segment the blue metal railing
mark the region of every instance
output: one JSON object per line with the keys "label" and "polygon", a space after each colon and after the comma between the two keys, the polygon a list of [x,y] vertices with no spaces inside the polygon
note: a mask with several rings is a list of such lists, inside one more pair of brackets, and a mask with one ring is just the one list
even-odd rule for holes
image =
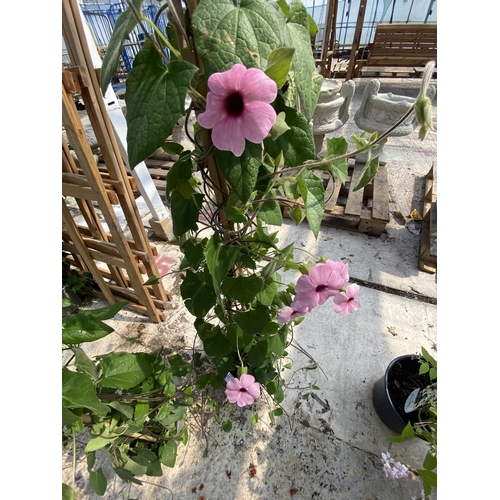
{"label": "blue metal railing", "polygon": [[[127,8],[127,3],[122,0],[117,0],[109,3],[81,3],[80,6],[84,17],[90,28],[95,40],[96,45],[101,52],[105,51],[109,43],[114,28],[119,17]],[[136,27],[130,34],[124,45],[121,56],[122,61],[122,73],[126,73],[131,72],[133,61],[143,44],[145,37],[141,28]],[[152,4],[142,6],[143,13],[153,22],[158,12],[159,7]],[[165,33],[167,21],[164,13],[159,15],[158,24],[159,28]],[[153,29],[149,24],[145,23],[145,27],[149,34],[152,34]],[[67,63],[67,55],[63,49],[63,63]]]}
{"label": "blue metal railing", "polygon": [[[437,0],[368,0],[361,37],[360,46],[365,46],[373,41],[377,24],[382,23],[437,23]],[[105,50],[108,44],[115,25],[118,18],[127,7],[127,3],[123,0],[112,0],[107,4],[91,3],[80,3],[85,19],[89,25],[99,48]],[[336,51],[341,57],[349,54],[353,41],[359,8],[360,0],[339,0],[335,33],[336,37],[335,44]],[[328,0],[303,0],[304,5],[318,25],[319,31],[316,36],[316,50],[320,52],[325,29]],[[129,36],[122,51],[123,73],[127,73],[131,71],[134,58],[144,43],[144,34],[140,28],[136,27]],[[152,4],[142,6],[144,14],[153,21],[160,7]],[[162,32],[166,33],[167,20],[164,11],[159,18],[158,24]],[[152,34],[152,27],[146,24],[145,28]],[[67,61],[63,50],[63,62]]]}

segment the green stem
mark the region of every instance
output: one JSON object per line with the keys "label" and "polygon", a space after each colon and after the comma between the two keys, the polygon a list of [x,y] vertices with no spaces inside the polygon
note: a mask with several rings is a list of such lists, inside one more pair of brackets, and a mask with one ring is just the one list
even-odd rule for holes
{"label": "green stem", "polygon": [[142,19],[148,23],[154,30],[157,35],[169,50],[178,58],[180,58],[180,54],[172,45],[157,26],[148,18],[142,15]]}
{"label": "green stem", "polygon": [[168,58],[161,49],[153,38],[149,34],[146,29],[142,21],[145,20],[150,23],[150,20],[144,17],[141,13],[137,11],[131,0],[126,0],[128,6],[133,14],[136,18],[144,34],[151,43],[160,56],[167,64],[170,62]]}
{"label": "green stem", "polygon": [[73,435],[72,433],[73,439],[73,457],[72,461],[73,473],[73,481],[75,484],[76,466],[76,433],[74,427],[73,428]]}
{"label": "green stem", "polygon": [[344,159],[348,159],[353,157],[370,149],[374,146],[378,144],[383,140],[394,130],[406,120],[414,110],[414,105],[412,105],[410,109],[392,126],[386,131],[379,136],[378,136],[376,140],[368,144],[364,147],[352,152],[333,158],[307,163],[299,167],[287,167],[275,172],[259,177],[259,180],[261,180],[285,173],[299,170],[299,174],[302,169],[310,169],[325,166],[331,163],[339,161]]}

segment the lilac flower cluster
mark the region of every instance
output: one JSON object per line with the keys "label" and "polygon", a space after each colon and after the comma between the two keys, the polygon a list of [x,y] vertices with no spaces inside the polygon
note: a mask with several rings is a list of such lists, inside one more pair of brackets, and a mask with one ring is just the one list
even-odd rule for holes
{"label": "lilac flower cluster", "polygon": [[393,479],[399,479],[408,477],[408,467],[401,463],[396,461],[391,457],[389,452],[385,453],[382,453],[381,464],[386,477]]}
{"label": "lilac flower cluster", "polygon": [[287,323],[300,316],[303,316],[317,306],[324,304],[329,297],[333,297],[334,311],[343,317],[360,309],[360,304],[354,300],[357,296],[359,292],[359,285],[355,284],[347,285],[349,280],[348,265],[340,261],[334,261],[329,259],[325,262],[321,262],[317,264],[311,269],[307,275],[303,275],[299,278],[295,287],[296,296],[290,306],[285,306],[280,312],[277,320],[281,323]]}

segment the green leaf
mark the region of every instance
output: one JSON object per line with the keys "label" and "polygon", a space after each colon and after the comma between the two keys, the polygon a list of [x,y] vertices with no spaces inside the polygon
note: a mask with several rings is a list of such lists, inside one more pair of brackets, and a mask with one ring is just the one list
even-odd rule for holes
{"label": "green leaf", "polygon": [[254,274],[250,276],[239,276],[235,278],[225,278],[222,283],[221,290],[227,297],[238,301],[242,304],[250,303],[261,290],[264,284],[261,278]]}
{"label": "green leaf", "polygon": [[188,152],[187,154],[181,155],[175,162],[168,171],[166,177],[166,193],[168,198],[171,192],[176,188],[179,180],[189,180],[192,176],[192,171],[194,167],[194,163],[191,156]]}
{"label": "green leaf", "polygon": [[101,382],[102,387],[121,389],[129,389],[138,385],[153,373],[153,368],[152,364],[155,356],[145,353],[136,353],[114,352],[103,357],[100,361],[100,367],[103,373],[103,378]]}
{"label": "green leaf", "polygon": [[208,242],[205,249],[205,254],[207,265],[213,280],[214,289],[218,293],[223,280],[231,270],[239,253],[239,247],[223,245],[219,235],[215,232]]}
{"label": "green leaf", "polygon": [[250,197],[255,187],[256,183],[262,156],[262,145],[246,141],[246,146],[244,152],[240,157],[236,157],[232,152],[228,151],[214,150],[214,154],[216,158],[218,166],[223,175],[242,203],[246,203]]}
{"label": "green leaf", "polygon": [[283,45],[282,41],[285,22],[284,15],[270,3],[263,0],[242,0],[238,8],[232,0],[201,0],[198,5],[192,17],[192,26],[195,45],[204,66],[205,77],[208,78],[212,73],[228,70],[236,63],[240,63],[248,68],[255,67],[265,70],[269,56],[273,50]]}
{"label": "green leaf", "polygon": [[227,206],[224,210],[229,219],[233,222],[238,223],[245,223],[247,222],[247,218],[245,215],[245,210],[241,208]]}
{"label": "green leaf", "polygon": [[128,74],[125,99],[127,106],[127,147],[130,165],[132,169],[156,150],[164,145],[166,138],[171,135],[178,119],[185,114],[185,98],[191,79],[197,71],[197,67],[186,61],[172,61],[166,66],[148,39],[135,57],[132,71]]}
{"label": "green leaf", "polygon": [[174,236],[179,237],[191,230],[196,230],[200,211],[202,207],[204,196],[200,193],[195,193],[191,198],[187,199],[176,189],[174,189],[171,198],[171,211]]}
{"label": "green leaf", "polygon": [[199,243],[195,242],[193,239],[189,239],[183,244],[182,248],[185,258],[187,262],[192,268],[196,270],[199,266],[203,258],[203,246]]}
{"label": "green leaf", "polygon": [[141,476],[146,474],[147,469],[147,465],[140,463],[143,460],[136,460],[136,457],[127,457],[127,461],[126,462],[123,466],[125,470],[129,470],[128,471],[135,476]]}
{"label": "green leaf", "polygon": [[257,216],[264,222],[271,225],[282,226],[282,214],[281,209],[279,203],[275,200],[270,200],[263,203],[259,211]]}
{"label": "green leaf", "polygon": [[250,420],[252,424],[253,425],[257,424],[259,419],[259,418],[258,414],[254,414],[250,416]]}
{"label": "green leaf", "polygon": [[371,182],[376,175],[378,171],[379,165],[379,158],[380,157],[376,156],[369,161],[365,166],[362,171],[359,178],[358,182],[353,191],[356,191],[364,187]]}
{"label": "green leaf", "polygon": [[188,270],[184,279],[180,287],[180,291],[186,307],[190,313],[199,318],[205,316],[216,303],[217,297],[213,286],[205,284],[200,278],[199,275]]}
{"label": "green leaf", "polygon": [[239,327],[245,332],[249,334],[253,334],[257,333],[265,327],[271,320],[267,307],[259,307],[245,312],[239,312],[234,314],[234,320]]}
{"label": "green leaf", "polygon": [[230,353],[232,349],[228,338],[224,334],[219,326],[214,326],[198,318],[195,322],[195,327],[199,336],[203,343],[205,353],[209,356],[214,356],[221,357]]}
{"label": "green leaf", "polygon": [[426,361],[431,365],[437,368],[437,362],[435,358],[423,347],[422,346],[421,351],[423,356]]}
{"label": "green leaf", "polygon": [[109,408],[100,401],[97,397],[93,383],[88,376],[82,373],[73,372],[63,367],[62,374],[62,392],[63,406],[68,409],[77,408],[86,408],[94,412],[98,415],[105,415],[109,412]]}
{"label": "green leaf", "polygon": [[297,184],[304,202],[306,215],[309,226],[316,238],[318,237],[320,226],[324,212],[324,190],[323,181],[317,177],[310,170],[303,170],[297,177]]}
{"label": "green leaf", "polygon": [[437,468],[437,457],[431,454],[432,453],[427,453],[423,463],[423,467],[427,470],[431,471]]}
{"label": "green leaf", "polygon": [[285,47],[280,47],[274,50],[273,50],[268,59],[268,65],[265,71],[266,75],[275,81],[278,89],[282,87],[287,79],[288,73],[292,65],[292,59],[295,52],[295,48]]}
{"label": "green leaf", "polygon": [[168,357],[168,362],[174,376],[181,377],[187,375],[191,370],[191,364],[186,362],[179,354],[176,354]]}
{"label": "green leaf", "polygon": [[302,208],[299,204],[296,204],[293,209],[289,212],[290,217],[291,217],[295,224],[295,225],[299,225],[304,219],[306,215],[305,211]]}
{"label": "green leaf", "polygon": [[[100,75],[100,89],[104,95],[114,75],[116,74],[120,56],[122,52],[122,46],[124,41],[128,36],[130,32],[134,29],[138,22],[130,8],[127,8],[118,18],[116,22],[109,42],[106,49],[106,53],[103,59]],[[143,0],[132,0],[133,5],[137,11],[141,12],[141,5]]]}
{"label": "green leaf", "polygon": [[136,462],[147,468],[145,474],[149,476],[159,477],[162,476],[162,471],[160,461],[155,453],[148,449],[141,448],[137,451],[137,455],[131,458]]}
{"label": "green leaf", "polygon": [[228,420],[229,421],[223,421],[221,425],[224,432],[230,432],[232,428],[232,422]]}
{"label": "green leaf", "polygon": [[62,409],[62,425],[71,426],[73,423],[81,421],[81,417],[76,415],[68,409],[63,406]]}
{"label": "green leaf", "polygon": [[77,371],[78,371],[87,375],[93,380],[97,380],[97,371],[96,367],[94,363],[81,348],[77,347],[70,348],[75,356],[75,364]]}
{"label": "green leaf", "polygon": [[62,500],[76,500],[77,496],[77,494],[71,487],[64,483],[62,483]]}
{"label": "green leaf", "polygon": [[277,333],[269,338],[269,347],[270,351],[274,353],[278,356],[282,356],[284,353],[286,348],[288,332],[288,328],[285,324]]}
{"label": "green leaf", "polygon": [[[286,116],[283,111],[277,114],[277,118],[275,123],[272,127],[270,131],[271,138],[274,140],[278,139],[281,135],[290,129],[286,122]],[[268,154],[265,155],[269,158],[271,157]],[[272,168],[271,171],[272,173]]]}
{"label": "green leaf", "polygon": [[141,480],[136,479],[133,474],[129,471],[122,467],[120,467],[112,466],[115,472],[123,481],[127,482],[131,482],[140,485],[144,484],[140,481]]}
{"label": "green leaf", "polygon": [[270,306],[273,302],[275,296],[277,292],[278,286],[275,280],[279,280],[279,275],[275,274],[271,280],[266,280],[264,287],[256,296],[257,300],[264,306]]}
{"label": "green leaf", "polygon": [[283,411],[281,408],[277,408],[269,412],[269,417],[272,423],[274,424],[275,422],[275,417],[278,417],[283,415]]}
{"label": "green leaf", "polygon": [[107,446],[116,440],[120,436],[113,434],[109,434],[109,428],[105,428],[105,429],[101,435],[92,437],[88,442],[84,449],[85,453],[93,452],[101,449]]}
{"label": "green leaf", "polygon": [[112,400],[107,404],[111,407],[116,410],[120,413],[128,420],[132,419],[134,414],[134,411],[132,406],[127,404],[121,403],[120,402],[116,400]]}
{"label": "green leaf", "polygon": [[315,148],[311,125],[307,119],[298,111],[292,107],[288,107],[276,100],[275,105],[275,109],[278,114],[284,111],[286,118],[286,122],[290,129],[283,133],[275,141],[270,137],[264,138],[265,151],[275,158],[282,152],[285,164],[290,167],[301,165],[307,161],[315,159]]}
{"label": "green leaf", "polygon": [[160,447],[159,452],[159,458],[161,463],[166,466],[172,468],[175,466],[176,459],[177,453],[177,445],[176,441],[172,440],[167,440],[165,444]]}
{"label": "green leaf", "polygon": [[253,345],[248,353],[248,358],[249,362],[253,367],[258,368],[264,366],[268,362],[269,344],[268,339],[263,339]]}
{"label": "green leaf", "polygon": [[159,278],[154,275],[153,275],[145,282],[144,282],[142,286],[158,285],[160,283]]}
{"label": "green leaf", "polygon": [[285,38],[285,45],[289,47],[295,47],[295,53],[293,57],[293,70],[295,83],[300,100],[304,115],[308,121],[312,118],[315,109],[323,79],[316,71],[316,67],[314,57],[311,48],[311,43],[309,29],[309,18],[305,7],[300,0],[292,0],[290,7],[290,12],[288,21],[286,25]]}
{"label": "green leaf", "polygon": [[92,487],[96,494],[102,497],[106,491],[107,487],[107,481],[102,469],[101,467],[96,471],[89,471],[89,480]]}
{"label": "green leaf", "polygon": [[[327,160],[331,158],[335,158],[346,154],[348,150],[348,144],[344,137],[340,137],[338,138],[326,138],[327,150],[324,160]],[[348,174],[348,162],[346,158],[335,161],[326,165],[326,169],[330,172],[332,176],[338,178],[342,184],[345,182]]]}
{"label": "green leaf", "polygon": [[183,152],[184,148],[181,144],[171,141],[166,141],[162,147],[165,152],[172,155],[179,155]]}
{"label": "green leaf", "polygon": [[62,344],[71,345],[95,341],[108,335],[115,330],[101,321],[111,319],[124,307],[129,303],[125,302],[119,302],[111,306],[92,310],[82,311],[78,313],[67,316],[62,319]]}
{"label": "green leaf", "polygon": [[417,470],[418,473],[423,480],[426,484],[433,487],[437,487],[437,473],[433,471],[425,470]]}

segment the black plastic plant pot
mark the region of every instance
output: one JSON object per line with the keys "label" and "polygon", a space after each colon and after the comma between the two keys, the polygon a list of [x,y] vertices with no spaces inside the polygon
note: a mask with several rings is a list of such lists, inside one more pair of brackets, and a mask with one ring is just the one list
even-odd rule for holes
{"label": "black plastic plant pot", "polygon": [[429,379],[427,375],[419,375],[420,363],[419,358],[414,355],[403,355],[391,361],[386,370],[385,375],[378,380],[374,385],[373,392],[373,403],[378,416],[387,427],[397,434],[401,433],[409,421],[413,423],[418,422],[418,410],[408,413],[405,412],[404,407],[405,402],[412,392],[416,389],[426,387],[429,383]]}

